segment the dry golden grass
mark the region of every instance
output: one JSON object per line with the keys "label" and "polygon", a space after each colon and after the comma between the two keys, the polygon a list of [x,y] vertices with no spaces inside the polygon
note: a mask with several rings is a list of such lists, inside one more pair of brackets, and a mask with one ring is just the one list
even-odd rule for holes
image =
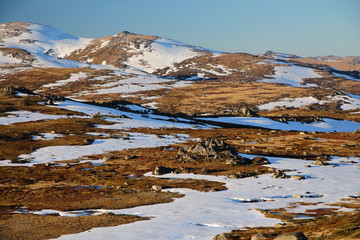
{"label": "dry golden grass", "polygon": [[332,95],[334,91],[327,89],[297,88],[273,84],[260,83],[256,82],[250,83],[241,83],[234,81],[219,82],[217,81],[207,81],[192,85],[187,87],[171,89],[163,95],[155,100],[158,104],[159,110],[168,111],[170,107],[175,110],[173,111],[185,113],[190,115],[195,114],[208,113],[216,115],[223,114],[224,110],[237,109],[243,106],[255,107],[255,106],[275,101],[281,98],[289,97],[318,96],[318,97]]}
{"label": "dry golden grass", "polygon": [[66,217],[61,217],[48,215],[16,214],[5,216],[0,216],[0,233],[1,231],[0,240],[41,240],[57,238],[65,234],[73,234],[83,232],[98,227],[105,227],[116,226],[122,224],[127,224],[141,220],[147,220],[149,219],[131,215],[122,215],[104,214],[97,216]]}
{"label": "dry golden grass", "polygon": [[303,232],[307,236],[309,240],[354,240],[360,238],[360,228],[359,226],[360,216],[359,212],[356,211],[352,212],[344,213],[332,216],[325,216],[314,219],[306,220],[293,220],[282,227],[266,227],[250,228],[246,230],[235,230],[230,233],[226,233],[225,236],[230,240],[250,240],[252,236],[258,233],[262,233],[270,240],[284,233],[293,232]]}
{"label": "dry golden grass", "polygon": [[356,63],[354,60],[355,57],[346,57],[342,58],[331,58],[332,61],[326,61],[313,58],[308,58],[296,59],[296,61],[306,63],[314,64],[327,65],[334,68],[344,71],[360,71],[360,63]]}

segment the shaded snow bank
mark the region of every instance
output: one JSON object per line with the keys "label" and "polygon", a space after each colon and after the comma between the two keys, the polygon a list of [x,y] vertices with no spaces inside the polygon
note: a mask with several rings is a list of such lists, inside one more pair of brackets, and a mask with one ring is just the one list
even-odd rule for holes
{"label": "shaded snow bank", "polygon": [[272,120],[268,118],[260,117],[220,117],[218,118],[199,118],[197,119],[216,122],[225,123],[244,125],[260,127],[271,129],[283,130],[304,131],[313,131],[326,132],[330,131],[343,132],[352,132],[360,128],[360,122],[355,122],[343,120],[339,120],[324,118],[322,122],[305,123],[290,121],[288,123],[284,123]]}

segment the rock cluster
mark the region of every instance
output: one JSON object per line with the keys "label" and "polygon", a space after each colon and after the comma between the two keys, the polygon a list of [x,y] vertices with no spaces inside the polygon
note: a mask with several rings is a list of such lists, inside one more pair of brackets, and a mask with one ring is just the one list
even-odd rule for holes
{"label": "rock cluster", "polygon": [[4,92],[10,94],[16,94],[17,92],[22,93],[33,95],[35,94],[30,90],[24,87],[18,87],[8,86],[4,88]]}
{"label": "rock cluster", "polygon": [[204,141],[190,147],[186,150],[180,149],[176,157],[182,162],[192,162],[197,160],[208,161],[219,160],[223,161],[227,164],[232,165],[237,165],[250,163],[249,159],[239,156],[237,151],[232,146],[221,140],[212,139],[208,141]]}
{"label": "rock cluster", "polygon": [[288,178],[288,177],[284,170],[275,170],[275,172],[272,177],[275,178],[281,178],[285,179]]}

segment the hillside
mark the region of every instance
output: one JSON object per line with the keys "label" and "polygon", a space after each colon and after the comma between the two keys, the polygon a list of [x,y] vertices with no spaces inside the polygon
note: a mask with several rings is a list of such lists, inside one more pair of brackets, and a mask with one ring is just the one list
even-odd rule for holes
{"label": "hillside", "polygon": [[161,37],[122,32],[116,35],[99,38],[80,38],[50,26],[24,22],[0,23],[0,177],[0,239],[213,239],[250,239],[255,233],[263,233],[269,240],[289,231],[301,231],[310,239],[357,239],[360,235],[357,219],[359,215],[358,176],[360,157],[359,133],[360,125],[360,78],[357,57],[336,57],[330,56],[307,58],[290,54],[269,51],[261,55],[219,52]]}

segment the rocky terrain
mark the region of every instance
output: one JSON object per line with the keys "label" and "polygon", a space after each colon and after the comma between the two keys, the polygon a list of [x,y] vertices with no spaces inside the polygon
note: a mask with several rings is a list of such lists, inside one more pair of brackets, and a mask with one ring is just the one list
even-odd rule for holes
{"label": "rocky terrain", "polygon": [[160,37],[121,32],[117,35],[93,39],[79,38],[52,27],[33,23],[0,23],[0,239],[218,239],[360,239],[358,182],[360,149],[360,81],[358,57],[340,57],[328,56],[309,58],[269,51],[260,55],[218,52]]}

